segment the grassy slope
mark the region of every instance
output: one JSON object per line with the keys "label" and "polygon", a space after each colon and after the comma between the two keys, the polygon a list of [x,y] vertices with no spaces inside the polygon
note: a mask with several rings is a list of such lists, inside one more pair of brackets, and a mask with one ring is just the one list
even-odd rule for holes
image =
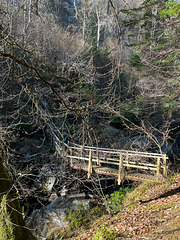
{"label": "grassy slope", "polygon": [[145,183],[141,184],[132,192],[127,196],[124,202],[124,207],[122,211],[113,217],[109,216],[105,216],[95,222],[91,229],[78,236],[70,239],[94,239],[150,239],[148,240],[156,239],[168,239],[175,240],[180,239],[180,174],[172,177],[168,179],[167,183]]}

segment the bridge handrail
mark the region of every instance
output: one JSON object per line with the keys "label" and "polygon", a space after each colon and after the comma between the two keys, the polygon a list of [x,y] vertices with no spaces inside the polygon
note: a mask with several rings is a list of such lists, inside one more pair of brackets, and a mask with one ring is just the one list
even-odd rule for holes
{"label": "bridge handrail", "polygon": [[[129,165],[144,166],[152,167],[157,166],[157,163],[147,163],[139,161],[136,161],[128,160],[128,164],[127,164],[127,160],[125,159],[123,159],[123,163],[125,164]],[[99,163],[103,163],[117,165],[119,164],[119,159],[109,159],[109,158],[105,160],[100,157],[99,158]],[[80,156],[72,155],[67,155],[67,158],[71,158],[79,160],[89,161],[89,156],[87,155]],[[92,161],[97,163],[97,156],[92,156]],[[161,164],[161,168],[163,168],[163,164]]]}
{"label": "bridge handrail", "polygon": [[156,153],[152,153],[136,151],[128,150],[114,149],[94,147],[83,145],[79,145],[74,143],[75,144],[72,144],[76,146],[69,146],[69,148],[79,150],[92,150],[94,152],[98,152],[96,151],[107,153],[114,154],[112,153],[119,154],[117,153],[127,154],[127,152],[129,156],[141,155],[139,156],[143,157],[148,157],[155,158],[159,157],[164,159],[164,158],[168,159],[167,155],[165,154]]}
{"label": "bridge handrail", "polygon": [[[151,170],[156,170],[157,168],[157,164],[152,164],[151,166],[147,165],[147,167],[145,164],[143,165],[144,164],[140,165],[134,164],[130,162],[127,165],[126,161],[123,161],[123,166],[127,166],[133,168],[139,168]],[[67,156],[68,158],[86,161],[89,161],[89,157],[86,157],[82,156],[84,157],[72,156]],[[115,165],[119,166],[119,162],[111,162],[103,160],[100,160],[100,163],[110,164],[111,165]],[[92,159],[92,162],[97,162],[97,159]]]}

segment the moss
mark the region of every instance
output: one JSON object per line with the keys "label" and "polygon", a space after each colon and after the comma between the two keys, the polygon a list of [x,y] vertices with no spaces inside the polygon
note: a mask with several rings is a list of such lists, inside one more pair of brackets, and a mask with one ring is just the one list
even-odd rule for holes
{"label": "moss", "polygon": [[6,196],[4,195],[1,202],[0,209],[0,240],[14,240],[15,238],[14,234],[13,233],[13,228],[14,228],[13,224],[12,224],[10,219],[10,215],[7,210],[7,207]]}
{"label": "moss", "polygon": [[16,190],[13,186],[13,184],[5,169],[3,165],[3,161],[1,155],[0,157],[0,201],[1,201],[3,196],[6,194],[7,204],[8,202],[7,210],[10,215],[11,222],[14,224],[14,228],[13,233],[15,237],[15,240],[20,240],[24,239],[29,240],[35,240],[35,238],[30,231],[26,228],[26,224],[24,220],[21,212],[21,208],[19,202],[17,198],[17,194]]}
{"label": "moss", "polygon": [[169,209],[175,206],[176,204],[177,203],[173,203],[170,205],[152,205],[154,206],[150,205],[147,205],[146,208],[148,210],[160,210],[158,211],[163,210]]}
{"label": "moss", "polygon": [[130,203],[132,204],[128,205],[129,210],[130,208],[134,208],[135,205],[136,207],[136,203]]}
{"label": "moss", "polygon": [[167,187],[173,183],[174,183],[175,179],[178,177],[180,177],[180,173],[176,174],[170,177],[168,177],[166,183],[165,182],[166,187]]}
{"label": "moss", "polygon": [[95,229],[97,230],[93,233],[92,238],[92,240],[100,239],[101,240],[108,240],[112,239],[110,240],[117,239],[124,239],[124,236],[122,236],[117,233],[112,229],[108,227],[105,225],[101,226],[102,227]]}

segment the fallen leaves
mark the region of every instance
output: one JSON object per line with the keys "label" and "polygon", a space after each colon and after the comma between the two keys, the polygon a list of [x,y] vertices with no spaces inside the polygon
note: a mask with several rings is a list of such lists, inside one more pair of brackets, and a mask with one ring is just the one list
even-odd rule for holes
{"label": "fallen leaves", "polygon": [[[177,176],[174,181],[166,186],[159,184],[153,186],[146,191],[144,195],[142,200],[135,204],[131,208],[126,207],[118,214],[115,217],[105,216],[100,220],[98,225],[105,224],[107,228],[110,228],[117,233],[123,235],[127,237],[127,239],[132,239],[132,237],[139,237],[137,239],[143,238],[144,239],[157,239],[172,239],[170,238],[163,238],[166,237],[162,234],[163,230],[161,230],[164,225],[166,225],[166,230],[171,231],[172,226],[167,226],[170,222],[176,218],[178,213],[180,214],[180,190],[179,192],[180,184],[180,176]],[[72,239],[91,240],[92,236],[96,228],[94,227],[84,233],[78,237]]]}

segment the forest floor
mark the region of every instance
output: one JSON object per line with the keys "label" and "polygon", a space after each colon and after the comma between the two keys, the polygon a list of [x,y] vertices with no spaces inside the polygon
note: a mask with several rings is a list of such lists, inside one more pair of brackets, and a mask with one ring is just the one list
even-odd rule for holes
{"label": "forest floor", "polygon": [[142,183],[130,193],[126,197],[124,202],[124,206],[121,212],[114,216],[106,215],[100,218],[94,222],[91,229],[85,231],[79,235],[70,239],[84,240],[87,239],[91,240],[106,239],[132,239],[157,240],[161,239],[166,240],[176,240],[180,239],[180,174],[171,177],[164,183]]}

